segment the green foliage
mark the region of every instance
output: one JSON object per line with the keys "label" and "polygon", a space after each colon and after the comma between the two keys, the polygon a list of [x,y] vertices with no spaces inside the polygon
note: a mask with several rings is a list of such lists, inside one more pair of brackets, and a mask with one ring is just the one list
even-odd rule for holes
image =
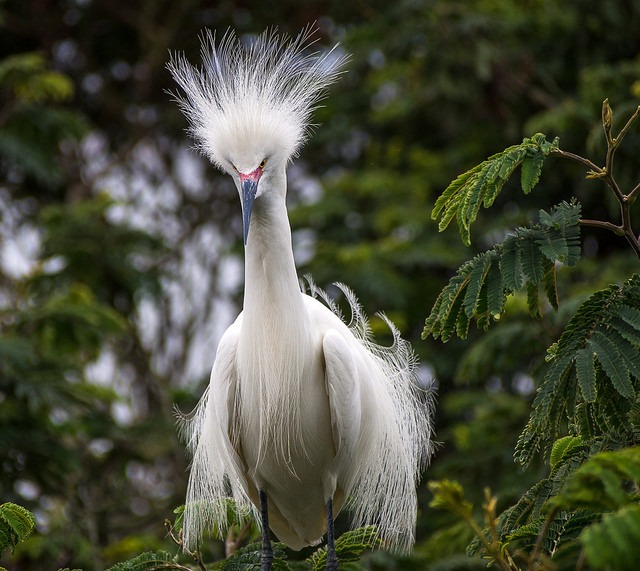
{"label": "green foliage", "polygon": [[575,427],[576,434],[587,440],[609,431],[626,433],[634,428],[629,415],[636,393],[636,385],[640,378],[640,308],[640,277],[635,275],[622,285],[613,285],[590,296],[578,309],[558,341],[548,349],[549,367],[535,399],[530,419],[516,446],[516,457],[525,467],[545,440],[556,436],[563,421],[568,417]]}
{"label": "green foliage", "polygon": [[433,493],[433,498],[430,503],[430,507],[437,509],[444,509],[456,513],[464,519],[471,517],[472,513],[473,505],[464,499],[464,493],[460,484],[455,481],[444,480],[442,481],[432,481],[428,483],[429,490]]}
{"label": "green foliage", "polygon": [[[638,545],[640,538],[640,515],[637,489],[640,482],[640,449],[635,447],[595,454],[578,468],[572,472],[559,492],[547,502],[546,509],[550,512],[547,518],[551,523],[541,529],[546,543],[555,546],[548,551],[554,553],[556,546],[572,542],[579,543],[584,551],[587,562],[594,568],[634,569],[637,565]],[[518,532],[513,532],[514,540]]]}
{"label": "green foliage", "polygon": [[27,52],[10,55],[0,61],[0,95],[5,95],[9,100],[0,116],[0,159],[11,163],[12,168],[18,167],[47,187],[54,187],[62,182],[62,174],[58,158],[60,144],[66,141],[78,139],[89,130],[87,123],[81,114],[62,107],[62,103],[71,99],[74,93],[74,85],[70,78],[61,72],[48,69],[48,63],[40,52]]}
{"label": "green foliage", "polygon": [[[262,545],[259,541],[248,545],[234,553],[220,564],[220,569],[224,571],[240,571],[252,569],[259,570],[261,561]],[[286,562],[287,556],[284,550],[284,545],[276,542],[271,543],[274,554],[274,558],[272,568],[275,571],[287,571],[290,569],[288,563]]]}
{"label": "green foliage", "polygon": [[507,296],[515,294],[526,283],[528,288],[529,310],[532,315],[538,315],[539,308],[538,289],[541,284],[549,302],[556,309],[558,305],[556,281],[556,262],[562,262],[574,266],[580,257],[579,230],[580,206],[575,200],[570,203],[564,202],[548,211],[540,210],[540,223],[529,228],[518,228],[501,243],[464,264],[439,295],[425,323],[423,338],[431,335],[446,342],[454,333],[463,338],[467,337],[471,318],[475,318],[479,328],[488,329],[492,317],[498,319],[504,310]]}
{"label": "green foliage", "polygon": [[[640,449],[635,447],[596,454],[579,467],[556,482],[565,482],[555,494],[551,493],[552,477],[542,480],[525,495],[518,504],[501,515],[495,528],[489,519],[483,531],[471,518],[471,505],[464,500],[463,492],[457,483],[429,484],[435,495],[431,505],[454,512],[470,523],[476,534],[474,541],[470,544],[469,553],[474,554],[481,550],[488,552],[503,569],[536,569],[544,552],[558,561],[568,552],[583,549],[588,563],[595,568],[633,569],[637,561],[637,547],[640,536],[640,523],[637,488],[640,477]],[[572,456],[567,452],[576,445],[575,441],[564,439],[555,452],[555,456]],[[523,552],[529,554],[522,566],[515,564]],[[558,458],[552,472],[557,470]],[[495,544],[500,547],[499,551],[494,550]]]}
{"label": "green foliage", "polygon": [[637,490],[640,483],[640,447],[631,447],[615,451],[605,452],[595,455],[572,473],[559,493],[549,501],[549,507],[557,509],[580,509],[601,512],[612,511],[630,504],[636,504],[639,498]]}
{"label": "green foliage", "polygon": [[481,205],[487,208],[492,205],[504,185],[518,166],[522,165],[521,178],[521,186],[524,193],[528,194],[538,182],[545,157],[558,148],[558,138],[550,144],[543,134],[539,133],[530,138],[525,138],[521,144],[512,146],[490,157],[479,165],[457,177],[445,190],[437,200],[432,211],[433,220],[440,218],[438,230],[443,231],[455,217],[456,218],[463,243],[470,246],[470,226],[476,219]]}
{"label": "green foliage", "polygon": [[[184,124],[164,91],[168,77],[162,71],[168,49],[196,51],[198,34],[205,25],[251,37],[273,22],[293,35],[309,21],[309,6],[301,2],[253,3],[249,14],[234,2],[173,3],[170,10],[146,8],[143,18],[127,18],[129,0],[110,0],[108,13],[89,3],[23,1],[0,3],[0,61],[23,49],[38,50],[48,60],[22,77],[47,72],[65,74],[74,84],[73,99],[52,96],[46,81],[38,93],[22,89],[23,100],[4,78],[0,83],[0,173],[3,228],[9,228],[17,208],[27,224],[43,232],[43,208],[51,207],[61,215],[41,243],[48,253],[41,259],[66,263],[59,272],[23,280],[0,274],[3,297],[0,354],[0,485],[9,500],[21,503],[16,480],[33,481],[41,491],[30,506],[49,520],[48,531],[21,543],[8,567],[29,571],[61,567],[95,569],[161,547],[157,521],[184,497],[186,462],[176,439],[169,410],[178,397],[186,410],[203,388],[197,378],[180,376],[193,339],[202,354],[203,331],[190,321],[188,339],[177,335],[172,321],[188,317],[165,311],[177,284],[192,274],[194,251],[151,252],[121,225],[92,216],[63,237],[82,204],[106,190],[135,212],[136,227],[161,227],[171,245],[203,243],[208,269],[196,273],[208,299],[218,298],[217,267],[224,267],[231,239],[238,239],[237,196],[204,160],[189,170],[191,187],[184,182]],[[471,331],[466,342],[416,342],[424,323],[425,304],[434,300],[468,255],[461,241],[425,222],[440,189],[471,165],[534,132],[559,135],[564,147],[598,156],[606,147],[594,120],[606,94],[618,110],[631,115],[638,104],[640,6],[632,2],[469,2],[465,0],[427,0],[423,2],[343,3],[328,12],[326,3],[315,6],[322,46],[338,41],[352,55],[348,72],[313,116],[318,127],[289,173],[291,218],[300,273],[312,272],[320,285],[344,280],[357,292],[367,312],[386,310],[439,380],[438,438],[443,444],[426,474],[433,479],[457,478],[476,506],[488,482],[506,506],[526,494],[534,506],[560,489],[564,477],[595,452],[640,440],[640,403],[632,401],[628,415],[632,430],[624,434],[603,433],[586,402],[574,411],[593,438],[570,437],[575,446],[562,454],[537,497],[525,492],[537,478],[541,453],[524,474],[512,460],[513,445],[526,421],[529,396],[514,389],[518,375],[542,383],[541,354],[560,336],[568,318],[590,293],[628,278],[634,261],[620,254],[625,241],[601,229],[582,228],[585,250],[578,266],[538,285],[538,296],[523,280],[521,294],[509,296],[500,320],[486,333]],[[77,284],[90,288],[94,305],[116,309],[129,327],[120,336],[104,336],[105,354],[117,360],[113,376],[98,388],[86,382],[84,346],[58,341],[49,346],[67,348],[65,354],[44,356],[26,321],[17,333],[19,317],[57,295],[71,300]],[[599,217],[618,224],[618,203],[599,192],[599,180],[586,180],[550,161],[544,160],[545,176],[526,197],[515,191],[500,193],[488,216],[477,215],[472,234],[483,250],[492,246],[502,229],[527,226],[538,211],[571,196],[579,197],[585,219]],[[419,570],[434,569],[481,569],[487,562],[464,554],[465,535],[448,526],[452,514],[427,509],[427,490],[421,489],[415,556],[399,559],[382,551],[364,556],[370,568]],[[156,345],[141,345],[133,330],[150,290],[143,283],[160,267],[168,268],[175,278],[154,301],[159,317]],[[611,170],[623,191],[637,185],[639,132],[630,130]],[[557,286],[559,312],[543,312],[541,321],[526,320],[527,302],[546,304],[548,286]],[[525,189],[534,184],[537,165],[522,163],[512,174]],[[222,542],[206,544],[208,560],[223,558]],[[212,316],[196,295],[186,294],[184,303]],[[567,544],[565,569],[573,569],[580,556]],[[620,405],[619,393],[611,386],[610,414]],[[440,546],[426,555],[425,543],[440,536]],[[124,424],[114,411],[134,411]],[[559,432],[574,434],[574,417]],[[611,118],[614,131],[622,127],[621,114]],[[96,454],[95,441],[112,446]],[[142,192],[147,184],[153,189],[153,201]],[[554,435],[543,448],[548,459]],[[236,243],[232,265],[242,246]],[[87,353],[96,353],[95,337]],[[176,365],[166,366],[168,352]]]}
{"label": "green foliage", "polygon": [[34,515],[29,511],[23,507],[10,502],[0,504],[0,555],[6,548],[14,549],[18,543],[24,541],[30,536],[36,525],[36,521]]}
{"label": "green foliage", "polygon": [[[257,540],[261,535],[261,530],[257,522],[246,512],[239,509],[233,500],[224,497],[222,501],[226,504],[228,527],[224,532],[226,537],[225,544],[227,558],[219,562],[217,568],[228,570],[260,569],[262,550],[262,542]],[[343,533],[336,539],[335,546],[341,569],[360,569],[356,564],[363,552],[382,547],[381,542],[377,535],[375,526],[368,526]],[[282,571],[289,570],[323,570],[326,566],[327,550],[326,546],[320,547],[305,560],[290,560],[283,543],[271,542],[274,553],[273,569]],[[173,540],[180,548],[184,548],[182,540],[182,529],[184,506],[179,506],[173,511],[176,516],[174,523],[165,520],[165,526]],[[189,555],[199,562],[201,568],[205,565],[200,550],[193,553],[186,551]]]}
{"label": "green foliage", "polygon": [[[210,535],[220,537],[224,535],[227,537],[228,550],[234,551],[240,543],[248,539],[252,542],[261,536],[261,528],[259,524],[252,516],[251,512],[244,509],[240,508],[232,498],[222,498],[218,500],[222,509],[226,509],[226,525],[224,529],[213,528],[209,530]],[[172,526],[173,532],[179,535],[182,530],[185,506],[181,505],[173,510],[176,517]]]}
{"label": "green foliage", "polygon": [[176,557],[165,551],[157,551],[155,552],[145,552],[128,561],[116,564],[108,568],[108,571],[144,571],[169,570],[187,570],[188,568],[177,563]]}
{"label": "green foliage", "polygon": [[70,99],[74,92],[74,86],[69,77],[57,71],[47,70],[47,63],[43,54],[36,52],[28,52],[11,55],[0,61],[0,85],[5,89],[10,89],[16,99],[22,102],[57,101],[64,101]]}
{"label": "green foliage", "polygon": [[[160,294],[160,272],[158,268],[158,259],[167,252],[162,239],[126,224],[113,224],[108,221],[108,211],[117,204],[105,193],[72,205],[51,205],[43,208],[39,214],[39,221],[46,234],[41,256],[45,262],[56,258],[63,263],[61,268],[53,274],[36,275],[32,281],[35,290],[48,295],[52,288],[82,280],[102,302],[109,302],[115,294],[127,308],[132,306],[131,292],[152,297]],[[100,264],[94,263],[98,259],[102,260]]]}
{"label": "green foliage", "polygon": [[[545,445],[550,471],[495,520],[487,516],[489,500],[485,506],[486,528],[482,531],[473,519],[471,505],[465,502],[461,486],[430,486],[435,495],[431,506],[448,508],[469,523],[476,536],[468,548],[471,555],[481,551],[504,569],[519,569],[522,558],[527,569],[534,569],[552,558],[558,564],[577,559],[581,550],[586,561],[595,567],[631,568],[637,559],[640,524],[637,509],[640,468],[640,448],[636,448],[639,416],[637,390],[640,377],[640,278],[635,274],[621,284],[615,284],[594,293],[578,306],[559,339],[547,351],[546,373],[535,398],[530,418],[516,445],[515,456],[525,468]],[[603,179],[619,204],[622,217],[620,225],[598,220],[583,220],[576,201],[539,214],[545,235],[514,242],[513,236],[463,265],[439,296],[425,325],[424,338],[429,334],[447,340],[454,332],[465,338],[471,317],[475,317],[479,327],[487,328],[493,307],[499,316],[505,304],[499,301],[526,284],[528,313],[539,318],[538,285],[541,281],[551,307],[558,309],[556,261],[575,266],[580,257],[579,225],[598,227],[625,237],[632,250],[640,257],[640,242],[632,226],[630,207],[640,190],[640,183],[625,195],[612,176],[612,161],[619,144],[640,115],[638,107],[616,137],[612,135],[613,113],[606,99],[602,108],[602,120],[607,146],[606,168],[600,168],[587,159],[560,150],[556,142],[523,165],[521,183],[525,194],[538,182],[543,157],[552,154],[576,161],[587,167],[587,178]],[[464,243],[469,244],[469,226],[475,221],[481,199],[488,197],[486,206],[492,204],[495,188],[499,190],[520,160],[522,149],[512,146],[455,180],[435,204],[434,217],[441,215],[441,231],[456,216]],[[606,536],[617,537],[606,545]],[[492,269],[497,277],[489,279]]]}
{"label": "green foliage", "polygon": [[126,330],[127,324],[119,313],[95,299],[93,292],[83,284],[75,283],[68,290],[54,294],[41,305],[25,312],[17,326],[18,332],[23,332],[27,328],[44,354],[57,355],[73,354],[75,348],[81,346],[87,360],[95,359],[98,355],[105,337],[116,337]]}
{"label": "green foliage", "polygon": [[636,569],[640,555],[640,505],[632,504],[624,507],[614,513],[605,514],[600,522],[594,524],[584,529],[580,538],[583,545],[587,563],[594,569],[606,569],[614,567],[621,571],[632,571]]}
{"label": "green foliage", "polygon": [[[364,551],[381,547],[381,542],[377,536],[377,531],[375,526],[367,526],[352,531],[346,532],[336,539],[335,546],[339,564],[342,568],[346,568],[345,564],[359,560],[361,555]],[[314,571],[321,571],[326,568],[327,551],[326,546],[319,549],[306,560]]]}

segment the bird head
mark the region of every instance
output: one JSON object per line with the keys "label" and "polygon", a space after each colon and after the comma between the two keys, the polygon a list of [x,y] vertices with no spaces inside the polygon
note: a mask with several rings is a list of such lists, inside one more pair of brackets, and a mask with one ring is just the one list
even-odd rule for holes
{"label": "bird head", "polygon": [[188,63],[183,55],[174,55],[167,67],[185,94],[176,98],[190,123],[190,130],[200,150],[220,169],[234,178],[242,201],[245,245],[254,201],[267,192],[285,192],[285,185],[272,184],[275,179],[284,180],[285,165],[296,155],[309,134],[311,115],[329,85],[335,81],[346,58],[337,53],[336,47],[326,52],[308,52],[314,30],[309,26],[294,39],[281,37],[273,31],[266,31],[249,43],[240,42],[233,32],[227,32],[217,46],[213,34],[206,30],[201,43],[202,67],[197,68]]}

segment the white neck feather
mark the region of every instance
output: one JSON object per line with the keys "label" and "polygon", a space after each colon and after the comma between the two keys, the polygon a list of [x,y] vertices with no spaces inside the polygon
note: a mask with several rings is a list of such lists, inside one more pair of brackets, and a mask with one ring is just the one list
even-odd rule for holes
{"label": "white neck feather", "polygon": [[300,317],[300,313],[292,310],[302,303],[301,292],[296,272],[291,241],[291,233],[284,198],[269,191],[255,200],[245,252],[245,295],[244,299],[245,319],[247,314],[259,318],[267,311],[295,314]]}
{"label": "white neck feather", "polygon": [[[260,410],[259,426],[260,456],[264,456],[269,448],[285,465],[289,464],[292,451],[300,445],[300,401],[305,365],[308,361],[311,344],[308,320],[296,272],[292,248],[290,228],[286,209],[283,177],[278,188],[268,188],[255,200],[245,251],[245,296],[238,364],[240,371],[240,404],[258,398],[261,405],[251,410]],[[246,422],[251,425],[259,420],[245,415]]]}

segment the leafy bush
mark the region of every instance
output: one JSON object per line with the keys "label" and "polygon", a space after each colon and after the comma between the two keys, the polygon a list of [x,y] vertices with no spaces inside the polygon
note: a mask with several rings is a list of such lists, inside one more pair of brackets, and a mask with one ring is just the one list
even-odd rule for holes
{"label": "leafy bush", "polygon": [[[487,489],[484,507],[485,530],[475,522],[472,504],[466,500],[460,484],[448,481],[431,482],[432,507],[451,511],[470,525],[476,537],[469,547],[469,553],[482,552],[502,569],[567,568],[581,567],[584,560],[593,568],[634,569],[637,565],[640,536],[640,505],[637,491],[640,480],[640,448],[636,447],[640,426],[640,403],[637,397],[640,379],[640,277],[634,273],[625,281],[592,293],[577,309],[557,342],[547,349],[545,374],[534,401],[530,418],[516,445],[515,458],[525,469],[542,449],[550,472],[522,495],[515,505],[496,515],[496,499]],[[543,163],[550,157],[567,158],[587,167],[587,177],[601,179],[620,205],[620,223],[603,220],[583,220],[579,203],[575,198],[540,213],[538,224],[517,229],[498,244],[463,265],[440,294],[426,320],[423,336],[439,337],[446,342],[453,334],[465,339],[472,319],[484,330],[505,311],[505,299],[526,285],[529,311],[533,317],[540,317],[539,288],[542,284],[550,308],[559,309],[555,274],[560,267],[576,265],[580,259],[580,226],[603,228],[625,238],[640,259],[640,241],[632,226],[631,207],[640,192],[640,184],[624,193],[613,176],[613,155],[640,114],[640,106],[615,138],[612,134],[613,114],[607,100],[603,103],[602,121],[608,148],[603,168],[582,157],[560,149],[558,139],[549,144],[541,133],[499,153],[457,178],[436,202],[432,217],[439,218],[441,231],[455,218],[464,244],[470,245],[470,225],[475,221],[481,204],[489,208],[509,177],[521,166],[521,188],[529,194],[539,181]]]}

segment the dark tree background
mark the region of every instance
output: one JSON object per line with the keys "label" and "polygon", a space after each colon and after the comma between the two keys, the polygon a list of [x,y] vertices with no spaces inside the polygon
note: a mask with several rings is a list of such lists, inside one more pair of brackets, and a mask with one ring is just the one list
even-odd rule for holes
{"label": "dark tree background", "polygon": [[[290,171],[290,211],[300,275],[310,272],[321,286],[342,280],[355,290],[369,315],[383,309],[413,344],[427,375],[436,377],[438,440],[442,443],[425,479],[450,478],[462,481],[473,500],[479,504],[488,485],[507,507],[539,476],[535,467],[522,474],[512,460],[514,444],[527,419],[545,348],[555,341],[566,321],[566,310],[585,298],[584,283],[605,284],[627,273],[631,263],[623,241],[597,231],[587,232],[581,269],[560,272],[561,308],[534,322],[528,319],[525,300],[516,299],[492,333],[446,344],[419,340],[424,320],[444,283],[468,255],[454,229],[440,234],[429,216],[436,198],[453,178],[490,155],[539,131],[560,139],[563,149],[600,158],[605,148],[599,121],[601,102],[607,97],[621,118],[637,107],[640,96],[640,4],[631,0],[615,2],[541,0],[348,2],[203,2],[199,0],[3,0],[0,9],[0,502],[14,501],[36,512],[39,531],[4,564],[11,569],[103,568],[149,549],[168,547],[162,522],[183,502],[188,461],[175,431],[173,405],[189,411],[204,389],[219,337],[242,303],[241,211],[233,185],[192,150],[185,122],[167,90],[175,89],[165,67],[170,51],[184,51],[193,63],[199,60],[199,35],[204,27],[251,36],[272,25],[291,35],[315,20],[321,47],[339,43],[351,56],[347,72],[314,116],[320,126]],[[472,249],[482,251],[543,207],[574,195],[582,201],[585,217],[616,216],[615,204],[604,202],[597,184],[570,167],[546,171],[540,189],[526,199],[504,190],[498,207],[481,216]],[[448,516],[428,508],[429,492],[423,488],[415,556],[404,560],[377,553],[367,563],[371,568],[485,567],[480,559],[466,560],[467,532],[448,527]],[[637,150],[640,134],[629,133],[617,175],[621,184],[638,178]],[[382,341],[387,334],[381,320],[373,328]],[[223,548],[213,541],[207,549],[220,558]]]}

